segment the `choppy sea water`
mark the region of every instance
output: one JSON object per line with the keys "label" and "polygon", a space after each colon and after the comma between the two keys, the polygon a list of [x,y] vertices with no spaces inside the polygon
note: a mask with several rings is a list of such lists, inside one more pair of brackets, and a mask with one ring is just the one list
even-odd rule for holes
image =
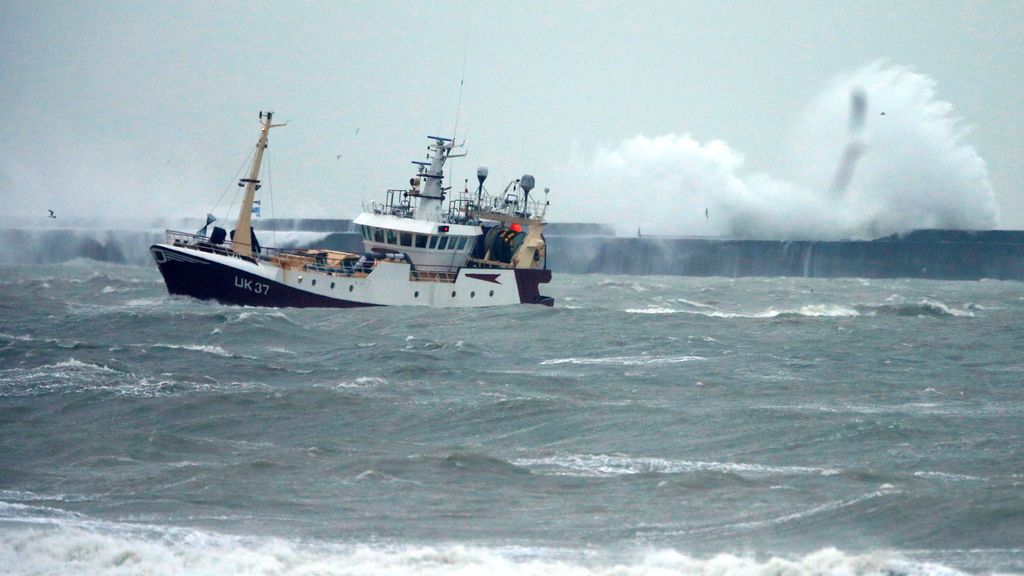
{"label": "choppy sea water", "polygon": [[512,307],[462,311],[391,308],[340,311],[238,308],[167,296],[156,270],[79,261],[49,268],[0,267],[0,567],[13,574],[841,574],[1024,573],[1024,284],[1009,282],[624,277],[558,274],[545,292],[556,297],[556,308]]}

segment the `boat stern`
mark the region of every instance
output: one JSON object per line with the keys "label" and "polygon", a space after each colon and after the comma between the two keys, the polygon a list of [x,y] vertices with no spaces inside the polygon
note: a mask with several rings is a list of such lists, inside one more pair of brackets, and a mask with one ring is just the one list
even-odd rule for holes
{"label": "boat stern", "polygon": [[550,307],[554,305],[554,298],[549,296],[540,295],[540,284],[546,284],[550,282],[552,275],[550,269],[533,269],[523,268],[514,270],[521,304],[538,304]]}

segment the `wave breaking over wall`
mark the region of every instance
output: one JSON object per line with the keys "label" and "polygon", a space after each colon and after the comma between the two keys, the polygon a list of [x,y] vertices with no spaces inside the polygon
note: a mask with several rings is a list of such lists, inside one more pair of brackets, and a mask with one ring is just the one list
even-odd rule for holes
{"label": "wave breaking over wall", "polygon": [[989,229],[998,226],[998,210],[985,162],[965,139],[969,130],[955,114],[952,104],[937,97],[936,81],[909,68],[879,61],[838,77],[811,103],[789,141],[780,176],[745,173],[744,156],[720,139],[702,143],[688,134],[638,135],[571,162],[567,180],[575,190],[564,211],[581,220],[621,222],[629,231],[639,226],[652,233],[719,235],[741,238],[802,240],[867,239],[924,228]]}

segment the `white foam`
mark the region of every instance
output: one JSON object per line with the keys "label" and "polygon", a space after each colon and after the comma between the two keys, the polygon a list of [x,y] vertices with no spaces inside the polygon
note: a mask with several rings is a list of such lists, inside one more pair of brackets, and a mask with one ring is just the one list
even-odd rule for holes
{"label": "white foam", "polygon": [[153,307],[160,306],[167,303],[167,297],[163,296],[158,297],[152,297],[132,299],[125,302],[125,306],[132,307]]}
{"label": "white foam", "polygon": [[926,298],[921,298],[918,303],[922,308],[936,312],[944,315],[948,315],[958,317],[973,317],[976,315],[969,310],[954,308],[948,306],[942,302]]}
{"label": "white foam", "polygon": [[72,357],[67,360],[51,365],[45,365],[35,370],[38,372],[43,372],[48,371],[61,372],[66,370],[71,371],[89,371],[94,372],[117,373],[117,371],[104,365],[80,361]]}
{"label": "white foam", "polygon": [[690,314],[699,315],[716,318],[732,319],[736,318],[759,319],[770,319],[782,316],[825,317],[853,317],[862,315],[856,310],[847,306],[827,304],[809,304],[793,309],[784,309],[770,308],[760,311],[742,312],[731,312],[715,310],[711,311],[695,310],[683,310],[679,312]]}
{"label": "white foam", "polygon": [[19,490],[0,490],[0,500],[4,504],[9,504],[13,502],[78,502],[91,500],[91,498],[79,495],[68,495],[60,493],[54,494],[42,494],[29,491]]}
{"label": "white foam", "polygon": [[591,358],[584,358],[574,357],[544,360],[539,365],[555,365],[562,364],[585,365],[622,365],[626,366],[660,364],[670,364],[706,360],[706,358],[699,356],[661,356],[640,355],[636,356],[626,356]]}
{"label": "white foam", "polygon": [[807,305],[800,308],[796,313],[799,315],[813,317],[844,317],[861,316],[858,311],[848,307],[835,305],[816,304],[814,305]]}
{"label": "white foam", "polygon": [[297,353],[282,347],[271,347],[266,350],[269,352],[284,354],[291,355],[297,355]]}
{"label": "white foam", "polygon": [[618,280],[604,280],[597,284],[601,287],[607,287],[628,288],[637,292],[648,292],[648,288],[638,283]]}
{"label": "white foam", "polygon": [[983,481],[984,478],[969,475],[950,473],[935,471],[916,471],[913,475],[920,478],[929,478],[950,481]]}
{"label": "white foam", "polygon": [[34,574],[89,574],[98,576],[131,574],[276,575],[408,575],[467,576],[477,574],[496,576],[669,576],[792,576],[906,574],[917,576],[959,576],[961,572],[936,564],[912,562],[886,552],[850,555],[830,547],[801,557],[754,558],[725,554],[700,559],[669,548],[614,555],[601,553],[509,547],[501,548],[466,545],[374,545],[292,541],[275,538],[236,537],[181,529],[155,530],[147,527],[112,532],[105,526],[76,527],[58,526],[17,527],[0,531],[0,563],[11,576]]}
{"label": "white foam", "polygon": [[[152,397],[169,394],[169,388],[180,383],[161,377],[150,377],[112,368],[104,364],[81,361],[73,357],[60,362],[28,369],[18,368],[0,370],[0,397],[35,396],[56,393],[75,393],[87,391],[103,391],[125,396]],[[198,389],[210,386],[192,383],[184,383],[190,388]]]}
{"label": "white foam", "polygon": [[674,314],[679,312],[678,310],[670,308],[662,307],[648,307],[650,308],[636,309],[627,309],[624,311],[628,313],[643,314]]}
{"label": "white foam", "polygon": [[271,319],[282,320],[295,325],[299,325],[295,322],[284,313],[279,311],[253,310],[247,310],[238,314],[236,318],[229,320],[228,323],[234,323],[243,322],[252,319]]}
{"label": "white foam", "polygon": [[795,466],[775,466],[759,464],[726,462],[676,460],[648,457],[634,457],[621,455],[583,454],[560,454],[552,456],[539,458],[524,458],[511,461],[515,465],[528,468],[535,473],[560,476],[605,477],[646,473],[675,474],[708,471],[722,473],[761,475],[796,474],[830,475],[837,474],[838,470],[827,468]]}
{"label": "white foam", "polygon": [[159,343],[152,346],[156,348],[176,349],[203,352],[223,357],[234,357],[235,355],[218,346],[209,345],[191,344],[180,345]]}
{"label": "white foam", "polygon": [[714,306],[709,305],[698,302],[685,299],[681,298],[677,298],[676,301],[683,304],[696,308],[710,309],[714,309]]}
{"label": "white foam", "polygon": [[342,381],[337,383],[334,387],[337,388],[363,388],[374,387],[387,384],[387,380],[379,377],[367,377],[358,377],[354,380],[350,381]]}
{"label": "white foam", "polygon": [[999,410],[1000,406],[994,406],[963,408],[958,406],[933,403],[917,402],[917,403],[870,405],[853,404],[841,405],[807,404],[787,405],[769,405],[759,406],[758,409],[803,412],[846,413],[871,415],[888,414],[904,414],[919,415],[923,414],[938,415],[962,415],[968,413],[976,413]]}

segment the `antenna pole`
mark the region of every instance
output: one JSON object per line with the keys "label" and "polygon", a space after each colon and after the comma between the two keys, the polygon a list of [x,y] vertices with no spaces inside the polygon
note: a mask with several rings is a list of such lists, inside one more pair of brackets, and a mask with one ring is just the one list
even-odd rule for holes
{"label": "antenna pole", "polygon": [[457,106],[457,111],[452,136],[453,142],[457,136],[457,129],[459,122],[461,111],[461,106],[467,59],[468,35],[468,31],[464,37],[463,64],[460,80],[458,101]]}

